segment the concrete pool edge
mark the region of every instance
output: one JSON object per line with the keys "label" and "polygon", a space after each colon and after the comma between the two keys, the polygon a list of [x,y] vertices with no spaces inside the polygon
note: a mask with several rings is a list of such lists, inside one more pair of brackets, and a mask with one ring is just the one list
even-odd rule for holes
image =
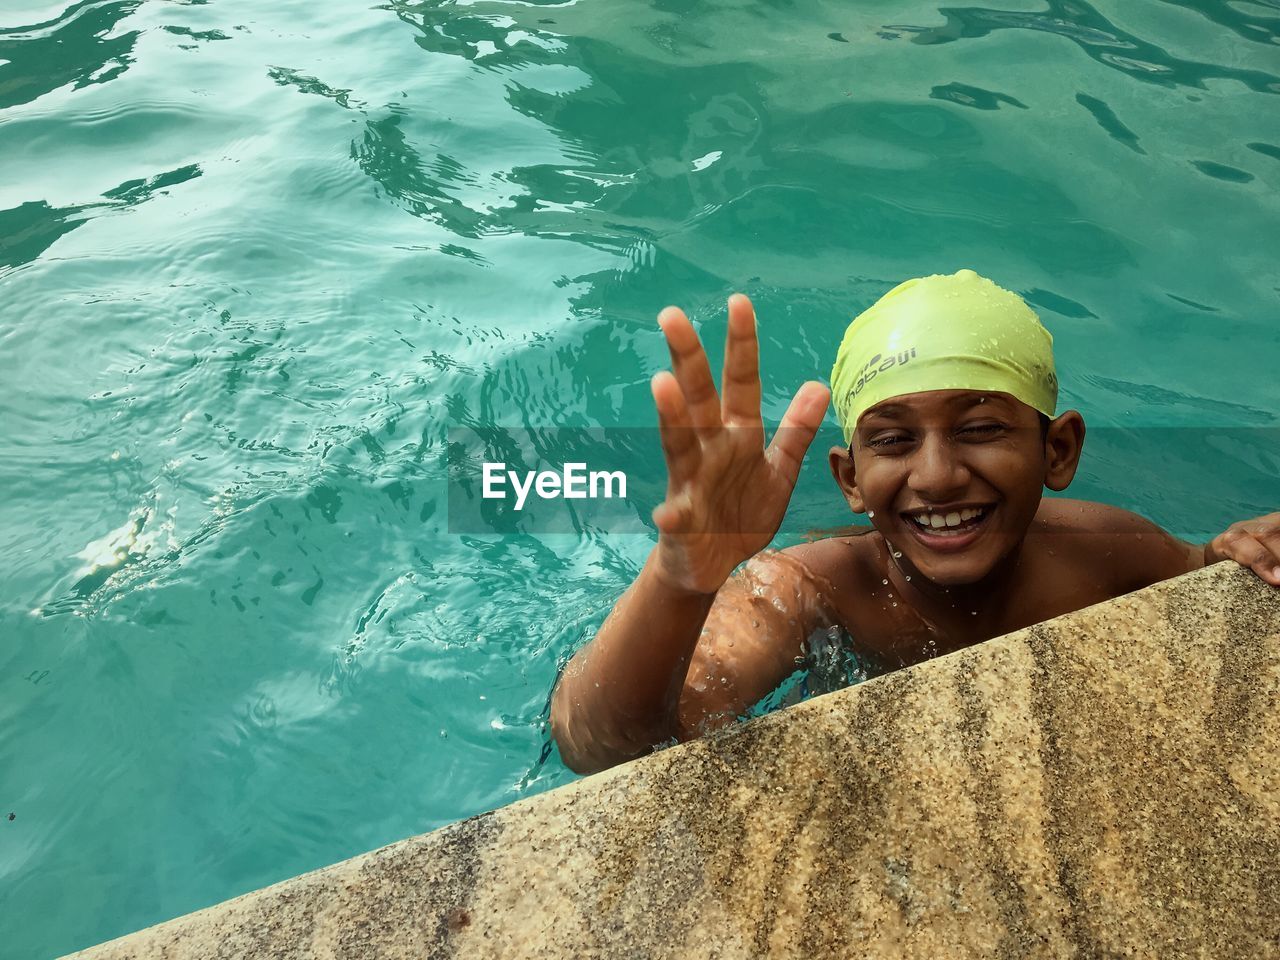
{"label": "concrete pool edge", "polygon": [[673,748],[518,803],[269,887],[72,955],[85,958],[376,957],[795,957],[876,956],[963,957],[1145,954],[1239,956],[1280,952],[1280,593],[1228,562],[759,719],[723,735]]}

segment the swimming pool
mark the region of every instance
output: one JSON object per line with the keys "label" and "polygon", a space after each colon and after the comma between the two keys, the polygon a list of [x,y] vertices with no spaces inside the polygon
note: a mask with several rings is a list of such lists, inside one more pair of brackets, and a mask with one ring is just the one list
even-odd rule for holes
{"label": "swimming pool", "polygon": [[[3,479],[0,583],[0,937],[17,960],[60,954],[568,781],[572,776],[547,749],[546,702],[559,664],[586,639],[645,557],[645,536],[491,536],[448,533],[444,449],[450,426],[649,426],[648,378],[667,361],[654,316],[668,301],[684,305],[718,353],[728,292],[749,292],[760,314],[766,414],[777,418],[802,379],[825,375],[847,319],[905,276],[971,267],[1027,297],[1056,336],[1063,403],[1111,431],[1070,492],[1128,506],[1189,537],[1275,507],[1279,267],[1275,263],[1280,165],[1280,15],[1274,2],[1006,3],[1004,10],[881,3],[382,3],[88,1],[61,6],[18,0],[0,23],[0,475]],[[834,423],[812,452],[781,541],[848,520],[821,463]],[[1138,456],[1183,435],[1206,441],[1214,457]]]}

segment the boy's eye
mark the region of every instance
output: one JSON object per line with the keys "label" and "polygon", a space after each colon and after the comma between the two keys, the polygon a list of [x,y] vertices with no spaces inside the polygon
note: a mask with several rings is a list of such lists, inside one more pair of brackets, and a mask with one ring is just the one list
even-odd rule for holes
{"label": "boy's eye", "polygon": [[967,425],[957,431],[958,436],[968,439],[983,439],[995,436],[1004,430],[1004,425],[1000,423],[987,422]]}
{"label": "boy's eye", "polygon": [[909,442],[910,438],[903,434],[885,434],[871,437],[867,442],[867,446],[881,450],[887,450],[899,445]]}

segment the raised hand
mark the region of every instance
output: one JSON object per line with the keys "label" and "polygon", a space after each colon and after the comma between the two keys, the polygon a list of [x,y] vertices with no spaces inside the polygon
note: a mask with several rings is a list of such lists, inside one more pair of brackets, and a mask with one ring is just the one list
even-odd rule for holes
{"label": "raised hand", "polygon": [[1265,582],[1273,586],[1280,586],[1280,513],[1272,513],[1255,519],[1237,522],[1205,546],[1205,562],[1211,563],[1226,559],[1231,559],[1252,570]]}
{"label": "raised hand", "polygon": [[728,300],[728,329],[721,394],[717,394],[706,354],[687,316],[676,307],[668,307],[657,317],[670,349],[674,372],[657,373],[650,384],[658,412],[662,446],[668,470],[667,496],[652,514],[659,533],[656,575],[671,587],[694,593],[715,593],[737,565],[765,547],[779,529],[795,485],[803,457],[825,415],[830,393],[822,383],[807,382],[797,391],[773,439],[766,448],[762,419],[758,348],[753,307],[747,297],[737,293]]}

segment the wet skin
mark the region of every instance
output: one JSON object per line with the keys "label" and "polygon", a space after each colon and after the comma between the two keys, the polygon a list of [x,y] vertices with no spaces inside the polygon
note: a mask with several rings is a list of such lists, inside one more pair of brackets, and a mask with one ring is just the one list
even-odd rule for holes
{"label": "wet skin", "polygon": [[[877,531],[901,553],[902,566],[939,587],[975,585],[987,578],[1013,555],[1039,509],[1043,489],[1065,490],[1074,475],[1084,438],[1084,423],[1078,412],[1065,413],[1042,431],[1036,411],[1007,394],[953,390],[919,393],[895,398],[872,407],[860,419],[849,451],[836,447],[828,454],[832,473],[854,512],[869,515]],[[960,514],[981,509],[981,516],[963,525],[959,530],[924,525],[915,519]]]}
{"label": "wet skin", "polygon": [[[869,515],[875,528],[871,536],[797,549],[807,568],[833,586],[827,600],[833,617],[868,649],[896,663],[913,662],[923,652],[956,648],[1186,571],[1196,564],[1199,548],[1179,542],[1130,514],[1101,505],[1072,501],[1042,501],[1043,490],[1065,490],[1079,463],[1085,432],[1082,418],[1072,410],[1051,421],[1009,395],[964,391],[936,391],[903,396],[875,406],[860,418],[850,449],[835,448],[828,454],[832,473],[853,510]],[[954,527],[927,525],[921,520],[964,517],[975,510],[981,514]],[[850,608],[848,590],[871,591],[873,602]],[[1139,549],[1150,558],[1135,568],[1127,566]]]}
{"label": "wet skin", "polygon": [[590,643],[575,654],[558,681],[551,703],[551,729],[567,765],[589,773],[630,759],[671,738],[688,739],[733,721],[793,673],[815,630],[843,627],[861,652],[892,668],[910,664],[1111,598],[1220,560],[1233,559],[1273,586],[1280,586],[1280,512],[1235,524],[1204,546],[1183,543],[1143,518],[1111,506],[1041,496],[1068,487],[1078,464],[1085,434],[1082,417],[1071,410],[1042,425],[1038,413],[1007,394],[952,390],[923,392],[888,399],[860,416],[851,447],[829,451],[831,474],[852,509],[869,517],[872,528],[775,552],[764,549],[780,527],[805,453],[825,415],[830,392],[816,381],[801,385],[771,440],[763,431],[755,315],[746,296],[731,296],[724,367],[718,391],[698,336],[684,312],[669,307],[658,316],[674,368],[651,381],[668,475],[667,497],[653,512],[659,543]]}
{"label": "wet skin", "polygon": [[[690,667],[680,707],[680,737],[693,736],[732,721],[791,674],[811,632],[836,624],[851,636],[858,652],[890,668],[910,665],[1131,591],[1203,566],[1205,548],[1185,543],[1126,510],[1084,501],[1042,498],[1043,490],[1064,490],[1076,472],[1084,437],[1083,419],[1071,411],[1041,427],[1036,411],[1005,394],[937,390],[888,400],[862,416],[850,449],[835,447],[829,453],[830,470],[853,511],[868,514],[873,527],[755,557],[743,573],[744,584],[726,583],[712,609]],[[977,508],[984,513],[949,535],[911,519],[928,511],[944,517]],[[769,602],[760,603],[760,583]],[[781,609],[771,600],[785,598]]]}

